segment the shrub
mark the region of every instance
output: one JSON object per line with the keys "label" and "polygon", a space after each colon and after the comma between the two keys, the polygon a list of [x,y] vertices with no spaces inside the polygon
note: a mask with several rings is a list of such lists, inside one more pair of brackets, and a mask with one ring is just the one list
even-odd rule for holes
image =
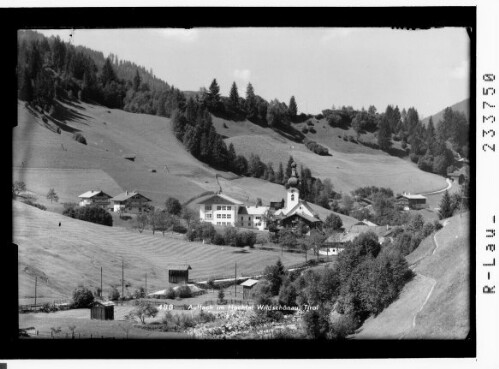
{"label": "shrub", "polygon": [[305,133],[305,134],[309,132],[308,128],[305,126],[300,130],[304,133]]}
{"label": "shrub", "polygon": [[176,297],[175,290],[171,287],[169,287],[166,291],[165,297],[168,299],[174,299]]}
{"label": "shrub", "polygon": [[415,153],[411,153],[410,156],[409,155],[411,161],[415,163],[418,163],[419,159],[419,155],[418,155]]}
{"label": "shrub", "polygon": [[307,125],[313,127],[314,125],[314,123],[310,120],[308,120],[307,123]]}
{"label": "shrub", "polygon": [[434,227],[435,231],[437,231],[441,229],[442,228],[443,228],[442,224],[437,220],[435,220],[434,223]]}
{"label": "shrub", "polygon": [[247,246],[253,247],[256,242],[256,235],[254,232],[248,231],[242,231],[244,232],[237,233],[236,238],[235,246],[240,246],[238,247]]}
{"label": "shrub", "polygon": [[224,301],[225,294],[223,289],[221,288],[218,293],[218,299],[220,302]]}
{"label": "shrub", "polygon": [[189,287],[184,285],[185,286],[179,286],[179,287],[175,292],[175,297],[182,298],[187,298],[192,297],[192,293]]}
{"label": "shrub", "polygon": [[24,203],[31,206],[35,207],[41,210],[46,210],[47,208],[43,205],[39,204],[28,199],[26,200],[24,200],[23,203]]}
{"label": "shrub", "polygon": [[320,120],[324,118],[324,115],[323,114],[319,114],[315,116],[315,119]]}
{"label": "shrub", "polygon": [[186,234],[187,232],[187,228],[181,225],[175,225],[172,227],[172,231],[177,233]]}
{"label": "shrub", "polygon": [[348,141],[348,139],[346,135],[343,135],[342,139],[345,141]]}
{"label": "shrub", "polygon": [[309,131],[310,133],[315,134],[316,132],[315,128],[314,127],[310,127]]}
{"label": "shrub", "polygon": [[329,152],[327,148],[321,145],[314,141],[309,141],[306,143],[306,147],[311,151],[317,154],[322,156],[326,156],[329,155]]}
{"label": "shrub", "polygon": [[227,227],[224,234],[225,244],[228,245],[235,246],[236,244],[236,240],[238,232],[236,228],[232,227]]}
{"label": "shrub", "polygon": [[216,232],[211,242],[215,245],[225,245],[225,241],[224,237],[220,234]]}
{"label": "shrub", "polygon": [[182,211],[182,207],[178,199],[171,197],[170,197],[166,200],[165,205],[166,212],[173,215],[180,215],[181,211]]}
{"label": "shrub", "polygon": [[73,297],[72,295],[73,303],[73,307],[76,308],[86,308],[90,306],[90,305],[94,300],[94,296],[92,292],[87,288],[83,287],[79,287],[73,291]]}
{"label": "shrub", "polygon": [[303,321],[307,334],[310,338],[317,339],[322,339],[326,338],[329,331],[329,323],[327,311],[323,310],[310,310],[305,313],[303,317]]}
{"label": "shrub", "polygon": [[114,301],[118,300],[120,298],[120,294],[116,287],[112,287],[112,288],[108,295],[109,300]]}
{"label": "shrub", "polygon": [[81,133],[77,132],[73,134],[72,138],[76,141],[82,144],[86,145],[87,143],[86,139]]}
{"label": "shrub", "polygon": [[68,208],[63,211],[63,215],[73,218],[98,224],[109,226],[113,226],[113,220],[111,214],[106,210],[96,206],[83,206],[85,207],[72,208]]}
{"label": "shrub", "polygon": [[402,142],[401,147],[403,148],[401,149],[406,149],[407,147],[407,143],[406,142]]}
{"label": "shrub", "polygon": [[354,142],[355,144],[356,141],[354,137],[355,136],[350,135],[349,134],[348,139],[350,142]]}

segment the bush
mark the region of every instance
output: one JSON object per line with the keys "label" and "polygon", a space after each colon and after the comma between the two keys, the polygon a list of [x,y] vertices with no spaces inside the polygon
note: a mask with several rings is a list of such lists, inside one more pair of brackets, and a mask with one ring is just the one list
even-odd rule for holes
{"label": "bush", "polygon": [[320,120],[324,118],[324,115],[323,114],[319,114],[315,116],[315,119]]}
{"label": "bush", "polygon": [[174,299],[176,297],[175,290],[171,287],[169,287],[166,291],[165,297],[168,299]]}
{"label": "bush", "polygon": [[224,300],[225,294],[223,289],[221,287],[218,294],[218,298],[219,302],[225,301]]}
{"label": "bush", "polygon": [[77,132],[73,134],[72,138],[76,141],[82,144],[87,145],[87,143],[86,139],[81,133]]}
{"label": "bush", "polygon": [[443,228],[442,224],[437,220],[435,220],[434,223],[434,227],[435,231],[437,231]]}
{"label": "bush", "polygon": [[308,120],[306,124],[309,126],[313,127],[314,125],[314,123],[310,120]]}
{"label": "bush", "polygon": [[90,306],[90,305],[94,300],[94,296],[92,292],[87,288],[83,287],[79,287],[73,291],[73,307],[76,308],[86,308]]}
{"label": "bush", "polygon": [[407,143],[406,142],[402,142],[401,147],[403,148],[401,149],[406,149],[407,147]]}
{"label": "bush", "polygon": [[43,205],[39,204],[28,199],[26,200],[24,200],[23,203],[24,203],[31,206],[35,207],[41,210],[46,210],[47,208]]}
{"label": "bush", "polygon": [[409,155],[411,161],[417,164],[419,160],[419,155],[418,155],[415,153],[411,153],[410,156]]}
{"label": "bush", "polygon": [[307,334],[310,338],[317,339],[322,339],[326,338],[329,331],[329,323],[328,316],[326,311],[318,310],[310,310],[305,313],[303,317],[303,321]]}
{"label": "bush", "polygon": [[219,233],[215,233],[214,238],[213,236],[212,243],[215,245],[225,245],[225,241],[224,237],[220,234]]}
{"label": "bush", "polygon": [[175,225],[172,227],[172,231],[177,233],[186,234],[187,232],[187,228],[181,225]]}
{"label": "bush", "polygon": [[180,286],[175,292],[175,297],[182,298],[187,298],[192,297],[192,293],[189,287],[184,285],[185,286]]}
{"label": "bush", "polygon": [[305,126],[300,130],[304,133],[307,134],[309,131],[307,127]]}
{"label": "bush", "polygon": [[117,301],[120,297],[120,294],[116,287],[112,287],[112,288],[108,295],[109,300],[113,301]]}
{"label": "bush", "polygon": [[227,227],[224,234],[225,244],[228,245],[235,246],[238,233],[237,229],[233,227]]}
{"label": "bush", "polygon": [[256,235],[254,232],[248,231],[242,231],[244,232],[237,233],[236,238],[235,246],[240,246],[238,247],[247,246],[253,247],[256,242]]}
{"label": "bush", "polygon": [[85,207],[72,208],[68,208],[63,211],[63,215],[73,218],[98,224],[109,226],[113,226],[113,220],[111,214],[106,210],[96,206],[83,206]]}
{"label": "bush", "polygon": [[309,131],[310,133],[315,134],[316,132],[315,128],[314,127],[310,127]]}
{"label": "bush", "polygon": [[314,141],[309,141],[304,145],[311,151],[317,154],[322,156],[326,156],[329,155],[329,152],[327,148],[321,145]]}

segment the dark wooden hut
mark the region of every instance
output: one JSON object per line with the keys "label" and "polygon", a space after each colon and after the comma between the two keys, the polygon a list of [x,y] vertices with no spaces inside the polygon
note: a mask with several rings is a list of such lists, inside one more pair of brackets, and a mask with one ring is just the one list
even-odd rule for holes
{"label": "dark wooden hut", "polygon": [[91,309],[91,319],[104,320],[114,320],[114,303],[110,301],[96,301],[92,304]]}
{"label": "dark wooden hut", "polygon": [[188,283],[189,277],[189,270],[191,270],[192,269],[190,265],[186,264],[169,264],[168,267],[168,281],[171,283],[177,283],[175,284],[182,283]]}

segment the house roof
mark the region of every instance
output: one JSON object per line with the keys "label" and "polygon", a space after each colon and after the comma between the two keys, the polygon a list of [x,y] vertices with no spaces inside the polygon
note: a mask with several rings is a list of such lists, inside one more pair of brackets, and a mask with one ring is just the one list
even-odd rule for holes
{"label": "house roof", "polygon": [[314,217],[312,217],[306,214],[298,213],[294,213],[289,215],[288,215],[283,218],[283,219],[287,219],[292,217],[294,216],[298,216],[308,221],[313,223],[318,222],[322,222],[321,220]]}
{"label": "house roof", "polygon": [[198,204],[210,205],[214,204],[231,205],[243,205],[243,203],[228,196],[224,194],[220,193],[218,194],[212,195],[209,197],[203,200],[198,202]]}
{"label": "house roof", "polygon": [[100,190],[90,190],[78,196],[80,198],[91,198],[100,194],[102,194],[102,196],[106,196],[109,198],[111,198],[111,196],[107,194]]}
{"label": "house roof", "polygon": [[166,269],[171,270],[191,270],[192,268],[189,264],[179,263],[171,263],[166,265]]}
{"label": "house roof", "polygon": [[406,194],[408,193],[398,196],[397,198],[403,197],[409,199],[426,199],[426,197],[422,195],[416,194]]}
{"label": "house roof", "polygon": [[372,227],[377,226],[376,224],[365,219],[361,221],[354,224],[355,225],[366,225]]}
{"label": "house roof", "polygon": [[246,207],[248,215],[264,215],[269,209],[269,207],[263,206],[248,206],[250,207]]}
{"label": "house roof", "polygon": [[126,191],[126,192],[120,194],[116,196],[111,199],[113,201],[124,201],[129,199],[137,195],[138,195],[143,198],[147,201],[151,201],[150,199],[139,193],[134,191],[130,192]]}
{"label": "house roof", "polygon": [[258,280],[250,279],[249,279],[244,282],[240,284],[240,286],[251,287],[258,283]]}
{"label": "house roof", "polygon": [[92,306],[98,305],[107,306],[114,306],[115,304],[111,301],[105,301],[95,300],[92,304]]}

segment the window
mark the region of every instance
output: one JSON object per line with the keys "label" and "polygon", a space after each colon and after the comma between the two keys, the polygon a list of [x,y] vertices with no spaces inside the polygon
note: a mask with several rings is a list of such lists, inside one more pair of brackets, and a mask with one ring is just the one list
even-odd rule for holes
{"label": "window", "polygon": [[227,214],[227,219],[231,219],[231,214]]}
{"label": "window", "polygon": [[226,214],[222,214],[222,219],[226,219]]}
{"label": "window", "polygon": [[226,210],[226,206],[221,206],[221,209],[218,210]]}
{"label": "window", "polygon": [[212,210],[212,206],[210,205],[206,205],[205,208],[206,211],[211,211]]}
{"label": "window", "polygon": [[212,214],[206,214],[205,217],[205,219],[212,219]]}
{"label": "window", "polygon": [[248,226],[251,226],[251,222],[248,222]]}
{"label": "window", "polygon": [[221,218],[221,214],[217,214],[217,219],[220,219]]}
{"label": "window", "polygon": [[244,217],[241,216],[241,222],[243,222],[244,221]]}
{"label": "window", "polygon": [[217,222],[217,225],[221,225],[221,222]]}
{"label": "window", "polygon": [[295,198],[293,193],[291,196],[291,201],[294,201],[294,197]]}
{"label": "window", "polygon": [[258,216],[254,219],[258,220],[261,220],[261,217]]}
{"label": "window", "polygon": [[227,206],[227,210],[231,211],[229,210],[231,210],[231,206]]}
{"label": "window", "polygon": [[222,207],[221,206],[217,206],[217,210],[221,210]]}

